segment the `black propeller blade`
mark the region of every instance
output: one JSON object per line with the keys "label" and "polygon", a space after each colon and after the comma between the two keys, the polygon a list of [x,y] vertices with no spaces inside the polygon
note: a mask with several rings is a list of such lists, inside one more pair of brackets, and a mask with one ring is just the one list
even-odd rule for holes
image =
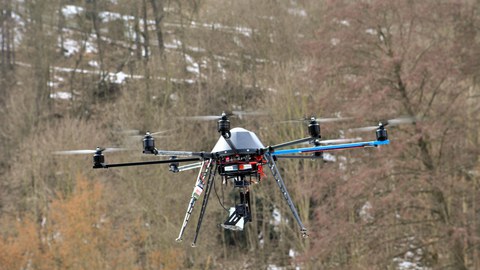
{"label": "black propeller blade", "polygon": [[94,150],[88,149],[75,150],[71,150],[57,151],[53,152],[54,154],[59,155],[67,155],[86,154],[91,154],[107,152],[112,152],[125,151],[130,149],[122,148],[102,148],[98,147]]}
{"label": "black propeller blade", "polygon": [[319,140],[318,143],[321,144],[329,144],[346,143],[360,141],[363,139],[359,137],[355,137],[357,138],[341,138],[337,139]]}
{"label": "black propeller blade", "polygon": [[313,117],[307,117],[296,119],[281,121],[278,123],[307,123],[313,120],[314,120],[319,123],[328,123],[333,122],[344,121],[352,119],[351,117],[336,117],[322,118],[318,118],[311,116]]}
{"label": "black propeller blade", "polygon": [[386,120],[388,121],[380,122],[379,125],[373,126],[369,126],[357,128],[348,129],[348,131],[353,132],[359,132],[372,131],[376,130],[381,126],[385,126],[383,127],[390,126],[395,126],[403,124],[414,124],[416,121],[416,117],[406,116],[407,117],[402,117]]}
{"label": "black propeller blade", "polygon": [[224,112],[220,115],[211,115],[193,116],[189,116],[181,117],[182,119],[195,120],[204,121],[219,120],[226,116],[227,117],[235,116],[241,119],[244,115],[245,116],[264,115],[265,113],[261,111],[245,111],[236,110],[232,111],[228,111]]}

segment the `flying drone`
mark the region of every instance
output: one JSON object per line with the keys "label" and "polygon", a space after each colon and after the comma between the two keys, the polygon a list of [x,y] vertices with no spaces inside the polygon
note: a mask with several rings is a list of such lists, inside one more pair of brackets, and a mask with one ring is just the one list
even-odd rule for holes
{"label": "flying drone", "polygon": [[[175,151],[161,150],[156,148],[153,133],[147,132],[143,138],[143,154],[170,157],[167,159],[148,161],[110,164],[106,162],[103,153],[119,150],[115,148],[102,148],[98,147],[94,150],[61,151],[62,154],[93,153],[93,169],[103,169],[117,167],[149,165],[156,164],[168,164],[169,170],[174,173],[195,169],[199,169],[195,184],[178,237],[176,241],[181,241],[195,205],[203,193],[203,200],[192,246],[196,245],[202,222],[207,206],[214,181],[216,176],[220,176],[224,183],[231,182],[234,188],[239,190],[240,202],[230,209],[228,218],[221,225],[224,229],[235,230],[243,230],[245,224],[252,221],[250,198],[250,189],[254,183],[259,183],[265,176],[265,166],[269,169],[296,221],[303,237],[308,237],[307,230],[301,220],[276,163],[277,158],[299,158],[303,159],[322,158],[322,152],[356,148],[376,147],[389,144],[386,126],[412,121],[408,118],[393,119],[379,125],[358,129],[375,131],[376,141],[349,142],[345,139],[321,140],[320,122],[326,122],[333,119],[318,119],[314,117],[305,120],[308,125],[308,137],[273,145],[265,146],[260,140],[255,133],[240,127],[230,128],[229,114],[224,112],[219,116],[204,116],[198,118],[204,120],[217,120],[217,132],[221,135],[211,151],[207,152]],[[312,144],[312,146],[291,148],[306,143]]]}

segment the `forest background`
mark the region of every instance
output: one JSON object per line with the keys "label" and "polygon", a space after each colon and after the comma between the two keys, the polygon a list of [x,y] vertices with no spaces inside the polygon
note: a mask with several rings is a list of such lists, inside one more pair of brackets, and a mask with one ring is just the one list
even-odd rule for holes
{"label": "forest background", "polygon": [[[0,269],[480,269],[479,122],[480,29],[479,2],[446,0],[401,1],[365,0],[358,1],[294,0],[290,1],[148,0],[74,1],[2,0],[0,19],[1,66],[0,99]],[[416,123],[390,128],[391,145],[375,149],[363,149],[333,153],[328,162],[305,160],[279,161],[287,186],[311,235],[303,240],[292,216],[271,176],[253,188],[254,221],[242,232],[225,231],[217,226],[227,215],[215,198],[210,203],[196,249],[189,247],[199,209],[194,213],[183,243],[175,243],[197,173],[170,174],[165,166],[92,170],[91,156],[58,156],[54,151],[116,146],[139,150],[106,154],[107,162],[142,160],[140,139],[131,140],[125,130],[168,130],[171,135],[156,139],[159,149],[209,151],[218,138],[214,122],[187,121],[184,116],[218,114],[225,110],[261,111],[265,114],[232,119],[232,124],[254,131],[266,145],[307,136],[305,125],[281,122],[313,115],[320,117],[350,117],[349,121],[322,124],[322,138],[357,137],[374,140],[374,133],[355,133],[348,130],[399,116],[415,116]],[[219,200],[233,205],[234,193],[218,185]]]}

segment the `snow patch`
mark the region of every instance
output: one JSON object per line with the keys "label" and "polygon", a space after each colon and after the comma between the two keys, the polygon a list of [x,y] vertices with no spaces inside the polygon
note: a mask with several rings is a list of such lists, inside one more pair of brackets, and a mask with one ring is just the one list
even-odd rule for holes
{"label": "snow patch", "polygon": [[67,100],[71,100],[73,98],[71,93],[62,91],[57,91],[59,92],[52,93],[50,94],[50,98],[54,99]]}
{"label": "snow patch", "polygon": [[329,153],[325,152],[323,154],[323,160],[329,162],[336,162],[336,157],[333,155]]}
{"label": "snow patch", "polygon": [[[63,40],[63,48],[62,48],[64,56],[69,57],[81,51],[81,46],[78,41],[68,38],[67,38]],[[85,44],[85,52],[88,53],[95,53],[97,52],[96,47],[92,42],[88,41]]]}
{"label": "snow patch", "polygon": [[413,262],[403,259],[399,258],[395,258],[394,261],[395,262],[397,263],[397,270],[429,270],[430,268],[422,266],[418,263],[417,262]]}
{"label": "snow patch", "polygon": [[68,19],[71,19],[78,15],[79,15],[84,12],[84,9],[81,7],[73,5],[67,5],[63,7],[62,6],[61,12],[64,17]]}
{"label": "snow patch", "polygon": [[92,67],[99,68],[100,66],[98,62],[94,60],[90,60],[88,63],[88,65]]}
{"label": "snow patch", "polygon": [[361,217],[363,221],[368,222],[372,221],[374,219],[372,215],[371,216],[371,211],[373,207],[371,203],[368,200],[362,207],[359,212],[359,216]]}
{"label": "snow patch", "polygon": [[135,18],[133,16],[127,15],[123,15],[119,13],[106,11],[102,11],[104,12],[99,12],[99,16],[102,21],[104,22],[108,22],[118,20],[129,21],[133,21]]}
{"label": "snow patch", "polygon": [[177,93],[173,93],[169,95],[170,100],[174,101],[174,102],[179,100],[179,97]]}
{"label": "snow patch", "polygon": [[190,55],[186,54],[185,57],[186,62],[188,63],[187,67],[187,71],[195,74],[198,75],[200,74],[200,68],[198,63],[194,61],[194,60]]}
{"label": "snow patch", "polygon": [[330,41],[330,43],[334,46],[338,45],[340,43],[340,39],[336,38],[332,38]]}
{"label": "snow patch", "polygon": [[275,226],[281,225],[280,224],[282,220],[282,216],[280,210],[276,207],[274,207],[272,211],[272,218],[271,218],[269,223]]}
{"label": "snow patch", "polygon": [[372,35],[377,35],[377,31],[375,29],[371,28],[368,29],[364,31],[367,32],[365,33]]}
{"label": "snow patch", "polygon": [[296,250],[290,249],[289,252],[289,257],[293,258],[297,256],[298,254],[298,252],[294,251]]}
{"label": "snow patch", "polygon": [[128,76],[127,74],[121,71],[120,72],[114,73],[110,73],[108,77],[110,82],[117,83],[117,84],[121,84],[125,82]]}
{"label": "snow patch", "polygon": [[[4,20],[12,20],[13,22],[13,41],[15,46],[19,46],[21,43],[23,39],[25,28],[25,22],[17,13],[13,12],[8,13],[6,12],[8,11],[5,10],[1,11],[2,16],[5,16]],[[0,42],[4,43],[3,42],[4,36],[3,38],[3,33],[0,33]],[[9,35],[8,33],[7,36]]]}
{"label": "snow patch", "polygon": [[341,20],[340,23],[341,24],[345,26],[350,26],[350,24],[348,20]]}
{"label": "snow patch", "polygon": [[183,43],[179,40],[174,39],[172,42],[173,43],[166,43],[164,44],[165,48],[170,49],[177,49],[181,48],[182,44]]}
{"label": "snow patch", "polygon": [[307,13],[304,9],[294,8],[290,8],[286,11],[290,14],[295,16],[306,17],[307,17]]}

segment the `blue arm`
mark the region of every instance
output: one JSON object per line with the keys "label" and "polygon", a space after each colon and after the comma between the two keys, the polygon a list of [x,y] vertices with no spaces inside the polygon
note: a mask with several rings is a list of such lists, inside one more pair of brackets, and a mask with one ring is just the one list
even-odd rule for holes
{"label": "blue arm", "polygon": [[271,155],[279,155],[296,154],[301,153],[318,152],[336,150],[355,148],[374,147],[381,145],[385,145],[390,143],[389,139],[384,141],[374,141],[364,142],[352,143],[332,145],[320,146],[301,148],[278,150],[271,153]]}

